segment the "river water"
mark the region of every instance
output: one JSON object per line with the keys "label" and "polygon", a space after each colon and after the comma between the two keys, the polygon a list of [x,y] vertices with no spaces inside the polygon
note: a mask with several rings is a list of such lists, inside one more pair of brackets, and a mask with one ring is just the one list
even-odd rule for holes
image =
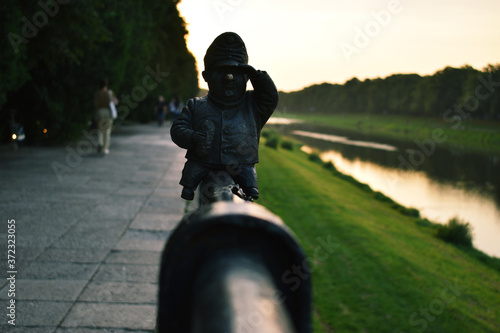
{"label": "river water", "polygon": [[404,206],[417,208],[423,217],[438,223],[445,223],[454,216],[472,225],[474,247],[492,256],[500,257],[500,156],[466,152],[459,148],[453,149],[439,149],[433,146],[432,142],[406,143],[331,129],[332,128],[302,123],[291,123],[272,117],[268,125],[284,135],[294,137],[307,145],[303,148],[318,151],[323,160],[332,162],[339,171],[352,176],[361,182],[367,184],[373,189],[383,193]]}

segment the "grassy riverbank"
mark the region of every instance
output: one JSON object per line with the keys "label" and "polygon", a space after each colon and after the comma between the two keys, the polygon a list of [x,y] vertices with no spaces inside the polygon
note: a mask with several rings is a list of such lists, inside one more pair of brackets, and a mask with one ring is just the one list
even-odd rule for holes
{"label": "grassy riverbank", "polygon": [[258,168],[260,197],[259,202],[281,217],[296,234],[312,263],[314,296],[314,332],[496,332],[500,324],[500,272],[474,258],[470,252],[464,251],[435,237],[435,229],[421,226],[417,218],[404,215],[389,203],[375,199],[374,195],[361,186],[337,176],[319,163],[311,162],[304,153],[297,151],[277,150],[261,145]]}
{"label": "grassy riverbank", "polygon": [[324,125],[329,127],[354,131],[359,133],[395,139],[408,142],[432,140],[438,145],[442,146],[477,151],[496,153],[500,153],[500,121],[490,121],[456,118],[451,119],[418,117],[408,117],[389,115],[344,115],[334,114],[330,115],[314,114],[285,114],[277,112],[276,116],[295,119],[301,119],[314,124]]}

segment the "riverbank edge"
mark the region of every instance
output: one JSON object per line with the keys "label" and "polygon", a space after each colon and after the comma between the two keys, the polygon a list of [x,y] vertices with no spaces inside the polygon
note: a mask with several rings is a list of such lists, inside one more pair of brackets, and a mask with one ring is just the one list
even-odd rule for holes
{"label": "riverbank edge", "polygon": [[[371,196],[376,200],[387,204],[394,210],[405,216],[416,219],[415,224],[423,228],[434,230],[437,234],[437,229],[444,224],[432,221],[426,218],[422,218],[418,209],[411,207],[407,207],[400,204],[380,191],[375,191],[367,184],[361,182],[351,176],[338,171],[332,162],[322,160],[318,151],[305,152],[301,149],[305,144],[295,139],[278,134],[275,130],[270,129],[266,129],[263,133],[264,140],[263,144],[275,149],[284,149],[292,151],[296,149],[301,151],[305,155],[309,161],[320,165],[325,169],[330,171],[332,175],[352,184]],[[474,247],[470,247],[447,242],[495,270],[500,272],[500,257],[492,256]]]}
{"label": "riverbank edge", "polygon": [[[360,135],[368,135],[376,139],[398,140],[407,144],[415,144],[415,150],[419,149],[421,145],[430,142],[437,148],[459,150],[466,152],[495,154],[500,156],[500,122],[496,121],[487,122],[483,120],[461,119],[452,122],[441,118],[421,117],[405,117],[393,115],[379,115],[357,114],[352,115],[342,114],[291,114],[278,111],[276,117],[302,121],[315,125],[326,125],[333,129],[348,131]],[[385,121],[390,125],[386,127],[380,124]],[[475,132],[471,133],[471,128],[475,128]],[[423,125],[416,130],[416,125]]]}
{"label": "riverbank edge", "polygon": [[[473,326],[476,332],[494,332],[498,322],[497,311],[492,308],[498,298],[499,292],[498,280],[500,259],[488,256],[480,251],[454,246],[435,237],[433,227],[410,216],[401,215],[343,179],[334,176],[322,162],[302,151],[270,147],[266,145],[268,138],[263,138],[261,146],[261,162],[257,164],[261,194],[259,203],[279,215],[298,237],[313,265],[314,314],[315,332],[348,331],[361,331],[367,328],[374,332],[387,332],[389,324],[390,331],[399,332],[415,331],[423,320],[418,320],[417,306],[425,304],[435,304],[443,281],[453,281],[466,284],[467,292],[446,306],[446,312],[438,311],[439,321],[435,321],[436,317],[421,326],[422,331],[429,325],[441,332],[470,332]],[[324,239],[336,248],[324,259],[316,252]],[[351,207],[353,196],[359,204],[354,210],[343,211],[349,221],[337,215],[342,207]],[[401,232],[388,238],[380,238],[384,233],[387,237],[388,222]],[[379,229],[375,233],[363,234],[358,232],[370,226]],[[364,297],[370,294],[381,295],[371,303]],[[313,186],[318,186],[317,179],[330,174],[333,180],[322,178],[320,188]],[[387,212],[382,215],[371,215],[373,209]],[[398,247],[418,235],[411,245]],[[340,271],[349,276],[347,280],[339,276]],[[358,225],[351,223],[360,219],[365,222]],[[346,236],[345,229],[355,228]],[[376,267],[367,266],[373,260]],[[312,192],[303,192],[304,188],[309,188]],[[362,211],[368,202],[368,211]],[[383,312],[374,311],[372,305]],[[309,204],[304,201],[304,196],[308,198]],[[357,264],[353,260],[363,260]],[[309,185],[294,186],[301,183]],[[358,214],[365,215],[365,219]]]}
{"label": "riverbank edge", "polygon": [[[432,222],[424,219],[415,218],[410,215],[406,214],[408,208],[403,207],[401,219],[397,221],[401,229],[406,230],[409,234],[413,234],[415,232],[421,232],[424,239],[422,245],[426,248],[432,248],[438,251],[434,254],[430,254],[429,252],[419,254],[420,252],[412,254],[413,260],[421,261],[428,263],[432,263],[431,266],[435,266],[442,270],[441,265],[447,265],[447,259],[442,258],[441,251],[447,248],[444,252],[451,254],[450,260],[456,263],[458,258],[455,253],[461,253],[463,254],[458,256],[462,259],[458,260],[463,263],[463,270],[461,274],[456,271],[451,271],[447,273],[444,271],[440,272],[441,279],[457,281],[457,277],[463,276],[459,280],[466,276],[470,276],[469,280],[472,285],[473,281],[477,281],[483,286],[479,289],[483,290],[478,295],[475,291],[473,295],[468,295],[463,297],[474,299],[478,296],[480,300],[492,297],[494,293],[498,294],[498,286],[494,286],[490,283],[486,284],[486,280],[495,280],[500,271],[500,259],[495,257],[491,257],[476,249],[470,249],[453,245],[438,239],[434,234],[435,228],[438,224]],[[293,196],[290,197],[287,193],[290,193],[288,186],[282,186],[283,177],[276,177],[278,180],[278,186],[267,185],[262,193],[262,198],[259,203],[262,204],[272,211],[277,210],[276,212],[284,219],[285,223],[296,220],[293,224],[292,230],[304,241],[303,246],[306,246],[305,251],[313,257],[313,263],[317,259],[315,251],[319,248],[314,248],[314,256],[311,251],[316,244],[320,238],[315,238],[319,235],[314,236],[314,232],[310,233],[304,233],[304,229],[310,228],[309,225],[318,223],[320,221],[309,218],[303,222],[305,225],[297,224],[297,218],[301,221],[300,217],[297,216],[297,213],[301,214],[312,215],[312,211],[308,211],[308,208],[304,209],[304,205],[297,204]],[[292,164],[300,165],[299,168],[308,168],[312,172],[317,172],[321,169],[320,174],[324,174],[324,171],[329,171],[329,164],[317,159],[317,155],[313,154],[308,154],[302,151],[297,151],[301,144],[293,140],[294,148],[290,150],[281,148],[282,142],[290,142],[284,137],[279,145],[278,143],[277,149],[267,146],[268,139],[264,138],[261,143],[266,147],[261,148],[262,156],[261,163],[258,164],[259,179],[264,176],[261,172],[259,165],[268,164],[275,165],[271,167],[274,175],[282,173],[282,169],[286,169],[289,167],[279,168],[283,165]],[[337,325],[351,325],[348,323],[352,323],[352,317],[350,320],[347,318],[341,320],[347,320],[347,323],[336,322],[333,318],[332,320],[328,319],[332,310],[332,304],[324,303],[325,299],[318,300],[317,297],[323,298],[324,297],[319,295],[327,295],[333,292],[331,289],[332,286],[323,286],[325,276],[318,278],[313,276],[313,280],[315,299],[314,316],[315,328],[315,332],[332,332]],[[409,308],[401,305],[397,299],[393,299],[388,303],[378,304],[386,311],[391,311],[390,309],[394,301],[401,309],[396,311],[406,312],[411,310],[415,304],[425,304],[436,301],[430,298],[425,301],[419,298],[423,295],[419,294],[414,294],[415,298],[408,299],[408,301],[411,306]],[[345,186],[350,187],[350,183],[359,185],[355,186],[363,190],[368,196],[369,186],[356,181],[354,178],[332,172],[332,178],[341,178],[341,182],[345,182]],[[491,303],[491,299],[485,303],[473,309],[469,308],[471,303],[465,307],[463,311],[469,315],[470,315],[473,321],[480,318],[487,319],[477,312],[480,308],[489,309],[491,308],[485,305]],[[336,278],[331,282],[335,285],[339,283],[342,289],[340,290],[347,290],[346,293],[349,294],[349,290],[355,291],[355,283],[347,282],[349,285],[345,285],[346,282],[333,282],[338,279]],[[322,237],[326,237],[330,242],[330,234],[334,235],[338,227],[336,227],[330,230],[328,226],[323,224],[321,233]],[[412,313],[407,319],[403,319],[404,322],[399,323],[404,326],[409,323],[412,327],[419,321],[414,321],[416,313]],[[459,330],[453,329],[443,330],[443,332],[465,332],[470,331],[469,322],[463,324],[463,330]],[[370,324],[372,328],[374,328],[373,332],[383,332],[377,328],[378,324],[374,321],[367,320],[364,325],[368,324],[370,328]],[[363,276],[375,274],[375,276],[371,279],[377,280],[376,272],[369,270],[357,272]],[[389,292],[384,284],[380,286],[374,287],[377,293],[385,293]],[[359,309],[351,314],[356,315],[365,316],[369,317],[367,312],[366,314],[363,309]],[[386,219],[382,217],[369,217],[375,225],[383,222],[379,218]],[[429,271],[432,277],[428,284],[435,286],[440,280],[435,281],[434,273]],[[494,330],[481,325],[481,329],[475,330],[478,332],[493,332]],[[423,277],[413,276],[415,273],[410,269],[412,278],[418,278],[415,281],[410,283],[410,285],[418,281],[422,282]],[[329,182],[327,179],[323,185],[322,183],[323,189],[319,189],[319,192],[324,192],[328,186]],[[495,320],[489,315],[486,322],[488,322],[487,326],[494,324]],[[369,198],[365,200],[373,200],[373,206],[383,205],[384,203]],[[335,257],[342,262],[345,258],[342,253],[335,254]],[[310,196],[317,197],[318,193],[315,194],[311,192],[312,193],[302,193],[298,196]],[[267,198],[276,196],[277,198],[273,199],[274,204],[266,204]],[[471,272],[476,272],[477,269],[482,272],[480,279]],[[396,271],[390,271],[391,276],[394,274],[398,275],[404,272],[398,270]],[[313,203],[314,210],[321,209],[318,202]],[[389,242],[399,242],[402,240],[393,240],[385,239],[384,243]],[[386,257],[390,262],[397,260],[397,257]],[[484,288],[487,284],[492,289],[488,289],[490,292],[485,293]],[[402,326],[403,331],[397,329],[393,332],[399,332],[408,331]],[[353,244],[349,238],[345,238],[348,244]],[[479,290],[469,285],[468,288],[479,291]],[[419,288],[416,285],[405,289]],[[271,158],[271,160],[275,159],[274,163],[269,160],[270,156],[276,156]],[[342,309],[344,309],[344,303],[339,303]],[[353,250],[357,251],[358,247],[355,244]],[[426,295],[433,294],[427,289]],[[296,175],[299,180],[304,175]],[[399,253],[398,247],[392,249]],[[328,189],[335,192],[338,188]],[[342,205],[342,199],[336,203]],[[353,194],[356,196],[363,192],[355,191],[359,194]],[[333,263],[333,266],[337,266],[339,263]],[[310,182],[306,177],[305,183]],[[378,192],[372,191],[373,196]],[[330,277],[337,276],[334,274],[332,275],[327,275]],[[340,244],[340,248],[344,249],[344,246]],[[394,313],[394,320],[398,316]],[[414,212],[410,207],[409,212]],[[340,313],[342,318],[345,313]],[[454,266],[457,270],[462,266],[458,267]],[[404,222],[414,222],[410,224]],[[343,244],[346,246],[353,246],[351,245]],[[339,269],[343,270],[343,265]],[[457,321],[455,317],[452,321]],[[402,260],[411,260],[410,258]],[[397,288],[396,286],[388,288]],[[454,313],[455,309],[450,311]],[[397,208],[402,207],[400,204]],[[474,327],[478,324],[475,322]],[[289,158],[294,155],[296,157]],[[279,206],[275,206],[277,202]],[[476,313],[472,316],[472,312]],[[283,212],[280,215],[279,211]],[[322,265],[321,260],[319,265]],[[476,269],[471,268],[473,267],[477,267]],[[480,270],[478,267],[483,267]],[[444,320],[449,321],[449,318]],[[331,241],[335,243],[334,239]],[[318,267],[313,270],[316,271]],[[376,239],[373,240],[377,243]],[[387,201],[386,204],[390,204]],[[486,274],[484,270],[488,272]],[[473,279],[472,276],[476,276]]]}

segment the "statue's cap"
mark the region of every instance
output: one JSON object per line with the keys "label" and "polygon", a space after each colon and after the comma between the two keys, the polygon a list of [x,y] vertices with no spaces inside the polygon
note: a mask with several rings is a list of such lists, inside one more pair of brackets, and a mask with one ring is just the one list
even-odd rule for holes
{"label": "statue's cap", "polygon": [[207,50],[204,60],[205,70],[215,66],[237,66],[240,64],[248,64],[248,54],[244,43],[240,36],[233,32],[225,32],[218,36],[212,43]]}

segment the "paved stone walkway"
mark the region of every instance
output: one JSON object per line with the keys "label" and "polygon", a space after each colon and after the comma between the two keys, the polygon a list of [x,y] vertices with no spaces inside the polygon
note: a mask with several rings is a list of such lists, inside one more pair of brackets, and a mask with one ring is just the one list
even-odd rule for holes
{"label": "paved stone walkway", "polygon": [[[173,144],[169,134],[169,124],[161,128],[151,124],[122,127],[113,133],[109,155],[103,156],[89,151],[93,137],[85,137],[77,143],[65,147],[47,148],[22,147],[17,151],[3,148],[0,155],[0,332],[86,333],[103,332],[151,332],[155,327],[157,282],[160,254],[167,238],[184,213],[185,203],[180,197],[181,188],[178,183],[184,162],[184,151]],[[8,235],[15,223],[15,267],[8,268]],[[15,300],[15,326],[8,324],[9,305]],[[12,275],[16,276],[14,285],[7,278]],[[15,296],[9,295],[11,288],[15,286]]]}

